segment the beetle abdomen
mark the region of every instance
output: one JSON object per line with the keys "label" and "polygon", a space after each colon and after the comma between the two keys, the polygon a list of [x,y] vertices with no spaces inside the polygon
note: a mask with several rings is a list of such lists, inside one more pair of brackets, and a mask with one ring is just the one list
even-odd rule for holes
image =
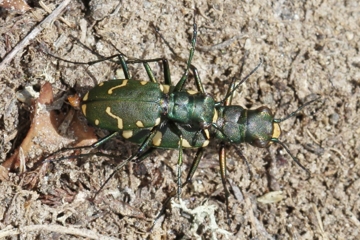
{"label": "beetle abdomen", "polygon": [[139,128],[151,128],[157,125],[161,122],[161,116],[166,109],[164,101],[166,96],[163,92],[160,84],[144,81],[126,80],[112,80],[101,83],[92,89],[83,97],[81,107],[84,114],[88,121],[101,128],[114,131],[131,130]]}

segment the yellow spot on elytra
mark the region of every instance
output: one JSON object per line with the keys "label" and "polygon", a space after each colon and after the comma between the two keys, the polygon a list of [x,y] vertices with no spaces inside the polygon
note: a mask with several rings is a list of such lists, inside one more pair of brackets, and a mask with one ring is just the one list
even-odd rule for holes
{"label": "yellow spot on elytra", "polygon": [[144,126],[143,121],[142,123],[139,119],[136,123],[136,126],[140,128],[143,128]]}
{"label": "yellow spot on elytra", "polygon": [[153,146],[160,146],[162,139],[162,133],[159,131],[158,130],[155,134],[154,138],[152,140]]}
{"label": "yellow spot on elytra", "polygon": [[147,81],[140,81],[141,86],[142,85],[145,85],[150,82]]}
{"label": "yellow spot on elytra", "polygon": [[88,99],[89,92],[87,92],[83,98],[82,101],[87,101]]}
{"label": "yellow spot on elytra", "polygon": [[86,115],[86,104],[82,104],[81,109],[82,107],[82,111],[84,115],[85,117]]}
{"label": "yellow spot on elytra", "polygon": [[160,90],[164,93],[166,94],[169,93],[170,89],[170,86],[168,85],[164,85],[160,84]]}
{"label": "yellow spot on elytra", "polygon": [[210,139],[210,134],[208,129],[204,129],[204,132],[206,136],[206,139]]}
{"label": "yellow spot on elytra", "polygon": [[[182,140],[182,145],[181,146],[185,148],[192,148],[192,147],[189,142],[185,139]],[[180,140],[179,143],[180,145]]]}
{"label": "yellow spot on elytra", "polygon": [[274,127],[272,138],[277,138],[275,139],[279,138],[280,134],[281,136],[281,131],[279,123],[273,123],[273,127]]}
{"label": "yellow spot on elytra", "polygon": [[118,124],[118,128],[121,129],[123,129],[123,120],[119,117],[115,115],[112,113],[111,112],[111,108],[109,107],[106,108],[106,113],[111,117],[117,120]]}
{"label": "yellow spot on elytra", "polygon": [[133,136],[133,131],[131,130],[126,130],[122,132],[122,136],[126,139],[128,139]]}
{"label": "yellow spot on elytra", "polygon": [[187,93],[191,95],[197,94],[199,92],[192,90],[188,90]]}
{"label": "yellow spot on elytra", "polygon": [[216,122],[218,118],[218,113],[216,109],[215,109],[213,118],[212,122],[215,123],[216,123]]}
{"label": "yellow spot on elytra", "polygon": [[102,82],[97,85],[99,86],[103,86],[104,84],[104,82]]}
{"label": "yellow spot on elytra", "polygon": [[95,121],[95,125],[99,125],[99,120],[97,118]]}
{"label": "yellow spot on elytra", "polygon": [[108,94],[112,94],[114,89],[120,88],[126,86],[128,81],[129,80],[123,80],[122,84],[116,86],[111,88],[108,90]]}
{"label": "yellow spot on elytra", "polygon": [[157,118],[155,121],[155,125],[153,126],[156,126],[160,124],[161,120],[161,118]]}
{"label": "yellow spot on elytra", "polygon": [[209,140],[205,140],[203,144],[202,143],[202,147],[204,147],[209,146],[207,145],[211,142]]}

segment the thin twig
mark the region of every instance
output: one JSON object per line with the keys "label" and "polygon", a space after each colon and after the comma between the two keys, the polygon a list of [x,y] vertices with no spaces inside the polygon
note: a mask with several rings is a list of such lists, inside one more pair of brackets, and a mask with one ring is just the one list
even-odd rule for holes
{"label": "thin twig", "polygon": [[315,204],[312,204],[313,209],[315,213],[316,218],[318,222],[318,226],[321,236],[322,234],[322,239],[327,240],[329,239],[326,232],[324,230],[322,219],[320,214]]}
{"label": "thin twig", "polygon": [[14,47],[12,51],[8,54],[7,55],[0,64],[0,72],[5,69],[5,68],[12,60],[18,52],[23,50],[24,47],[28,45],[30,41],[34,39],[42,30],[56,18],[61,14],[65,7],[69,4],[71,0],[64,0],[55,10],[38,25],[17,45]]}
{"label": "thin twig", "polygon": [[248,38],[248,35],[238,35],[233,37],[218,44],[213,45],[209,46],[199,46],[199,44],[196,48],[196,50],[202,51],[204,52],[216,50],[220,50],[228,46],[234,42],[234,41],[245,38]]}
{"label": "thin twig", "polygon": [[[39,4],[47,13],[51,14],[52,10],[46,5],[45,4],[43,1],[39,1]],[[71,27],[73,27],[73,24],[69,23],[67,20],[62,17],[59,17],[60,20],[68,26]]]}
{"label": "thin twig", "polygon": [[337,153],[345,160],[346,158],[342,153],[341,151],[335,148],[329,148],[329,150],[331,150]]}
{"label": "thin twig", "polygon": [[320,146],[319,140],[318,142],[315,137],[312,135],[308,129],[306,129],[307,134],[308,134],[313,141]]}

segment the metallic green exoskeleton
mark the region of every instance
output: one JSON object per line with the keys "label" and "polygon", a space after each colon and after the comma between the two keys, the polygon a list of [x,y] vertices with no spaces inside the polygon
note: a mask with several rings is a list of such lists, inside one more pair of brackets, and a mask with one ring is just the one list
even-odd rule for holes
{"label": "metallic green exoskeleton", "polygon": [[[103,82],[86,93],[82,101],[81,108],[88,121],[101,128],[116,132],[95,144],[99,144],[118,134],[128,140],[141,145],[137,153],[130,157],[117,167],[114,173],[128,162],[134,159],[142,160],[156,148],[171,149],[179,149],[178,168],[178,197],[182,186],[181,182],[182,148],[195,148],[199,149],[188,176],[186,182],[190,181],[203,154],[203,150],[210,142],[212,138],[216,139],[224,143],[238,144],[243,143],[248,143],[256,147],[264,148],[269,146],[272,142],[280,143],[299,166],[306,170],[290,152],[286,146],[278,140],[281,133],[279,123],[293,116],[304,107],[314,101],[308,102],[284,119],[275,119],[269,108],[265,107],[249,110],[239,106],[232,105],[230,100],[234,91],[261,65],[259,64],[249,75],[236,84],[234,79],[225,98],[218,103],[209,95],[203,92],[203,87],[195,67],[191,65],[199,91],[189,91],[182,88],[185,77],[175,86],[158,83],[149,73],[150,81],[139,81],[130,79],[114,80]],[[224,151],[220,151],[220,163],[221,173],[226,195],[226,203],[229,194],[225,184],[226,174],[226,159]],[[148,62],[154,60],[136,60],[143,63],[148,72],[150,72]],[[127,70],[127,61],[123,60],[125,70]],[[166,83],[170,83],[170,79],[165,76]],[[165,64],[165,68],[169,67]]]}
{"label": "metallic green exoskeleton", "polygon": [[166,118],[167,120],[176,122],[180,124],[187,124],[199,129],[206,128],[210,126],[213,121],[215,110],[215,102],[212,97],[193,91],[182,91],[172,92],[173,87],[147,81],[139,81],[128,79],[122,80],[113,80],[101,83],[92,89],[83,97],[81,107],[83,113],[89,122],[101,128],[113,131],[122,131],[123,138],[129,138],[132,130],[144,128],[151,128],[160,124],[162,119]]}
{"label": "metallic green exoskeleton", "polygon": [[[273,142],[281,144],[300,167],[307,170],[290,152],[286,146],[278,139],[281,133],[279,123],[293,116],[304,107],[317,100],[310,101],[283,119],[275,119],[269,108],[263,107],[252,110],[245,109],[240,106],[230,105],[234,91],[257,70],[261,63],[249,74],[237,83],[234,78],[223,100],[217,102],[209,95],[205,91],[196,68],[191,63],[195,49],[196,37],[196,24],[194,24],[192,46],[186,68],[182,77],[176,85],[172,87],[169,66],[167,60],[162,58],[145,60],[133,59],[125,60],[124,54],[119,55],[119,61],[124,71],[125,79],[102,82],[85,94],[82,100],[81,109],[88,121],[97,127],[109,130],[114,132],[91,146],[96,147],[113,137],[119,135],[132,142],[140,144],[138,151],[130,157],[119,164],[105,183],[121,168],[130,161],[134,160],[141,161],[156,148],[173,149],[179,149],[178,166],[178,198],[183,186],[181,182],[182,148],[196,148],[198,151],[192,165],[185,183],[190,181],[202,157],[204,149],[213,138],[221,142],[219,156],[221,176],[225,191],[227,210],[228,215],[228,199],[229,193],[226,187],[226,159],[224,143],[236,144],[248,143],[256,147],[266,148]],[[128,69],[128,64],[139,63],[143,64],[151,81],[140,81],[131,79]],[[164,67],[165,84],[160,84],[155,78],[148,63],[162,60]],[[188,71],[193,70],[197,91],[185,90],[184,85],[188,78]]]}

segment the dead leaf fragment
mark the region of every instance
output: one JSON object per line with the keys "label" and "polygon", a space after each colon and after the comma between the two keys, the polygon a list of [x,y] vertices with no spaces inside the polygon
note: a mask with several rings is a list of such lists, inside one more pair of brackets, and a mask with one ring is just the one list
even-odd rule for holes
{"label": "dead leaf fragment", "polygon": [[[66,114],[59,113],[53,110],[48,110],[47,106],[53,102],[53,93],[51,83],[46,83],[42,86],[39,97],[33,104],[34,108],[31,118],[31,126],[25,138],[19,147],[10,158],[9,158],[2,164],[5,168],[16,169],[20,166],[20,158],[25,159],[25,163],[28,164],[30,159],[34,158],[34,155],[39,156],[38,161],[40,157],[60,149],[61,147],[66,146],[73,142],[75,147],[76,146],[90,145],[98,140],[94,132],[94,130],[83,123],[75,116],[66,127],[68,132],[72,133],[70,138],[67,138],[64,132],[59,133],[59,128],[67,118],[66,119]],[[22,149],[22,154],[19,154],[19,149]]]}
{"label": "dead leaf fragment", "polygon": [[8,170],[4,167],[0,165],[0,181],[10,180],[9,179],[9,174]]}
{"label": "dead leaf fragment", "polygon": [[258,198],[257,199],[258,202],[265,203],[265,204],[274,203],[282,201],[285,197],[285,194],[284,196],[283,191],[272,191],[274,192],[269,192],[262,196]]}
{"label": "dead leaf fragment", "polygon": [[0,7],[2,7],[10,10],[17,11],[23,13],[24,13],[32,8],[25,2],[27,1],[21,0],[0,0]]}

